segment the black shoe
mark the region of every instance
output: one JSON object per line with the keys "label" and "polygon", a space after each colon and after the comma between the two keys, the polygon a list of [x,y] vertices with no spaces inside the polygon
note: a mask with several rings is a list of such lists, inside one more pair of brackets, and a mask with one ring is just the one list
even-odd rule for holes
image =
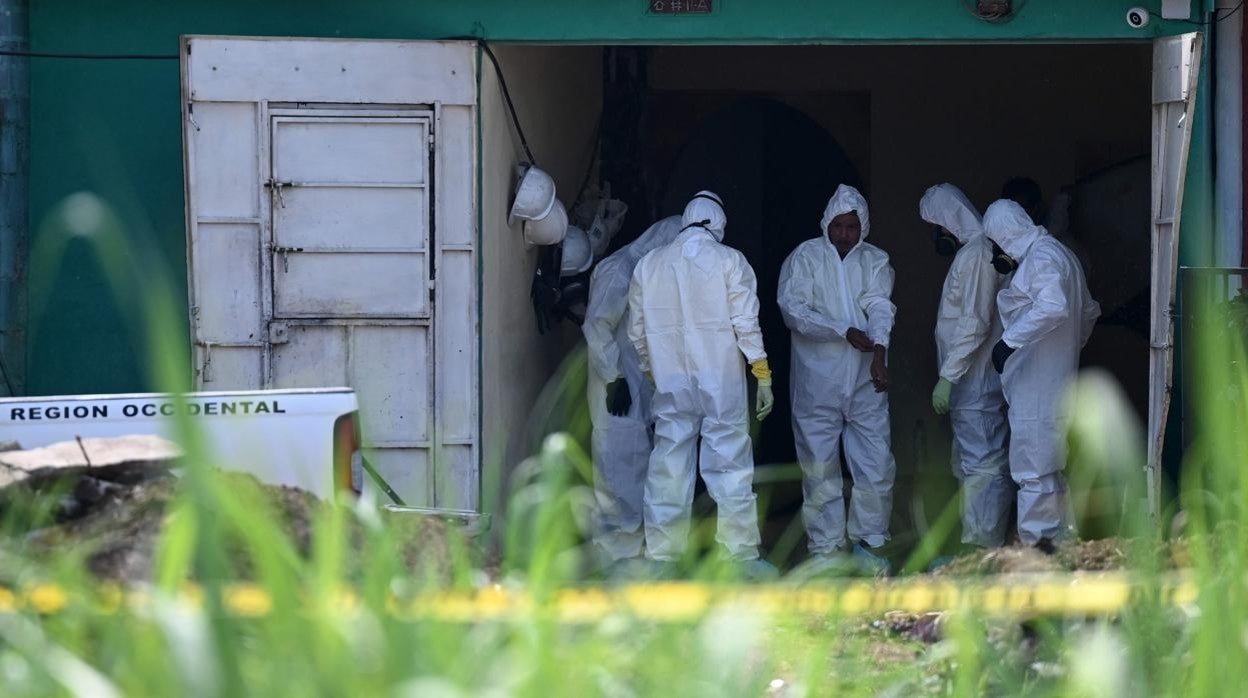
{"label": "black shoe", "polygon": [[1057,549],[1053,541],[1047,538],[1040,538],[1033,547],[1047,556],[1051,556],[1054,555]]}

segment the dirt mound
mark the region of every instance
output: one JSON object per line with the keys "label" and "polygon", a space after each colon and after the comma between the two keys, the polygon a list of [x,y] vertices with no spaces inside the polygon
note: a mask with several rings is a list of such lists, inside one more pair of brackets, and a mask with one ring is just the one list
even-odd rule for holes
{"label": "dirt mound", "polygon": [[[155,551],[179,492],[180,480],[169,472],[174,461],[167,458],[116,459],[104,466],[83,463],[68,462],[40,465],[41,460],[10,453],[0,465],[0,514],[6,536],[0,538],[0,552],[28,559],[77,556],[86,568],[101,579],[124,582],[150,582]],[[383,513],[397,542],[392,553],[417,577],[448,581],[451,573],[450,530],[443,521],[431,517]],[[301,557],[307,559],[312,553],[315,522],[324,503],[311,494],[293,487],[263,485],[247,474],[225,473],[228,488],[255,487],[267,501],[270,515]],[[359,573],[364,561],[365,530],[360,522],[353,519],[349,527],[347,575]],[[240,540],[232,540],[230,563],[239,579],[252,577],[252,566]]]}
{"label": "dirt mound", "polygon": [[937,576],[973,576],[997,574],[1056,572],[1072,571],[1106,571],[1124,569],[1133,555],[1138,559],[1145,555],[1155,556],[1155,562],[1162,568],[1180,567],[1182,561],[1175,544],[1167,543],[1148,549],[1142,548],[1144,544],[1114,537],[1099,540],[1071,541],[1060,544],[1051,556],[1031,547],[1013,546],[976,552],[957,557],[931,573]]}

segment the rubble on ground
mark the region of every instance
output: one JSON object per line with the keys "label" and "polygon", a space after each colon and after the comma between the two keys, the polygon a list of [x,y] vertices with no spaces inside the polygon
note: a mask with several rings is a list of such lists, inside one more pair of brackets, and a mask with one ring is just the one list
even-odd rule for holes
{"label": "rubble on ground", "polygon": [[45,447],[26,450],[6,449],[0,452],[0,488],[23,485],[36,489],[70,478],[88,474],[95,479],[124,482],[148,479],[166,471],[171,463],[183,455],[180,447],[158,436],[141,435],[112,438],[91,438],[62,442]]}
{"label": "rubble on ground", "polygon": [[[1060,574],[1070,572],[1098,572],[1118,570],[1127,568],[1133,541],[1111,536],[1105,539],[1064,542],[1050,556],[1034,548],[1017,545],[978,551],[956,557],[928,574],[932,577],[967,577],[1022,574]],[[932,612],[922,614],[896,610],[868,622],[867,627],[872,631],[907,640],[933,644],[943,639],[947,613]],[[1150,552],[1157,555],[1155,562],[1163,569],[1184,566],[1187,560],[1182,539],[1161,544]]]}
{"label": "rubble on ground", "polygon": [[875,630],[917,641],[926,644],[933,644],[942,638],[945,625],[947,621],[947,614],[942,612],[915,613],[907,611],[896,610],[885,613],[883,617],[870,623],[870,627]]}

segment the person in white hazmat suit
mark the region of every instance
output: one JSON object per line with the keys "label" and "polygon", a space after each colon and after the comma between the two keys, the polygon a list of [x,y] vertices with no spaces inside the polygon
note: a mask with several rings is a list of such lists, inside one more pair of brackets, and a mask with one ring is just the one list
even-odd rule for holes
{"label": "person in white hazmat suit", "polygon": [[633,241],[599,262],[591,276],[589,298],[582,327],[588,354],[587,398],[592,426],[591,446],[594,471],[595,516],[593,539],[598,550],[608,563],[641,556],[644,539],[642,501],[647,466],[652,446],[650,433],[652,385],[644,378],[638,354],[628,337],[628,305],[629,287],[635,266],[647,253],[671,243],[681,231],[681,216],[672,216],[656,222]]}
{"label": "person in white hazmat suit", "polygon": [[934,239],[937,254],[954,256],[943,286],[935,330],[939,380],[932,394],[932,404],[936,414],[949,414],[953,433],[952,468],[963,489],[962,518],[962,542],[983,547],[999,547],[1004,544],[1016,490],[1009,476],[1006,406],[999,376],[992,367],[992,350],[1002,331],[995,300],[1006,279],[994,269],[992,244],[984,234],[980,215],[961,190],[950,184],[939,184],[928,189],[920,201],[920,217],[937,227]]}
{"label": "person in white hazmat suit", "polygon": [[721,243],[727,220],[720,197],[703,190],[688,203],[682,217],[682,230],[674,242],[645,256],[634,271],[629,292],[629,337],[640,358],[640,365],[653,379],[654,447],[649,461],[643,504],[647,558],[664,562],[678,560],[686,551],[697,467],[718,509],[717,540],[732,560],[746,561],[746,574],[764,575],[775,570],[758,558],[760,540],[753,483],[754,463],[748,427],[746,361],[758,381],[756,408],[759,420],[765,418],[773,406],[770,371],[759,325],[755,274],[742,253]]}
{"label": "person in white hazmat suit", "polygon": [[[887,572],[887,559],[869,549],[881,547],[889,538],[889,523],[896,463],[891,452],[886,355],[896,310],[890,299],[895,277],[886,252],[865,241],[871,228],[867,202],[855,188],[841,184],[829,201],[820,224],[821,235],[800,244],[784,262],[779,280],[778,304],[792,336],[791,396],[795,444],[803,475],[803,519],[809,539],[809,549],[816,563],[834,562],[850,540],[854,554],[877,572]],[[842,441],[853,485],[847,524],[839,450]]]}
{"label": "person in white hazmat suit", "polygon": [[1011,475],[1018,487],[1018,532],[1021,543],[1047,550],[1070,533],[1064,483],[1066,415],[1063,396],[1078,370],[1079,355],[1090,336],[1101,308],[1091,297],[1080,265],[1074,254],[1039,225],[1035,225],[1021,206],[1010,200],[998,200],[986,210],[983,223],[986,236],[995,244],[993,264],[1002,273],[1014,272],[1008,286],[999,292],[997,302],[1004,330],[992,353],[993,367],[1000,373],[1010,428],[1009,461]]}

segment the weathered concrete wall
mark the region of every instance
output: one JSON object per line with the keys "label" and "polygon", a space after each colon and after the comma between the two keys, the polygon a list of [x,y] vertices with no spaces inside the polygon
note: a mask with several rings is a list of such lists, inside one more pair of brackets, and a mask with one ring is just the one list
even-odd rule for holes
{"label": "weathered concrete wall", "polygon": [[[490,507],[490,489],[537,446],[533,418],[540,395],[580,336],[579,329],[566,321],[544,336],[537,332],[529,290],[539,250],[526,247],[520,226],[510,227],[506,221],[515,180],[512,167],[526,158],[492,65],[484,55],[481,62],[482,210],[482,384],[484,505]],[[539,165],[555,178],[558,198],[571,207],[589,165],[601,102],[601,50],[596,47],[543,47],[501,46],[494,49],[503,70],[523,129]]]}

